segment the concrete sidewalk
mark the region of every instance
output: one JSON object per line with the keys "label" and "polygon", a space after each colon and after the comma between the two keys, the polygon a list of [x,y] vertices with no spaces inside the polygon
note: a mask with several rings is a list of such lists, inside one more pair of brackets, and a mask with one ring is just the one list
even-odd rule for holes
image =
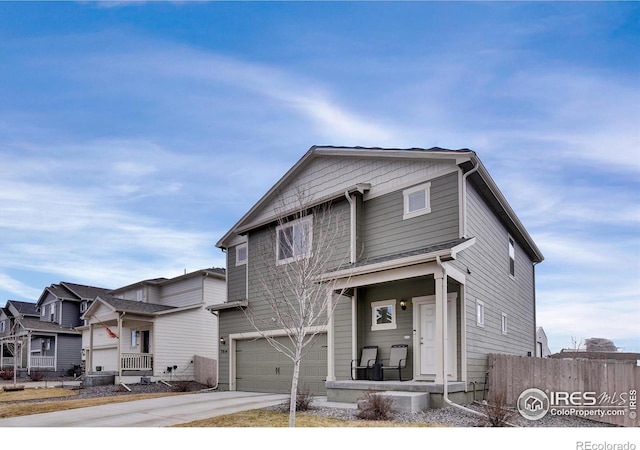
{"label": "concrete sidewalk", "polygon": [[126,402],[48,413],[4,419],[0,419],[0,427],[165,427],[232,413],[278,405],[287,400],[289,396],[284,394],[270,394],[232,391],[216,391],[163,397],[159,398]]}

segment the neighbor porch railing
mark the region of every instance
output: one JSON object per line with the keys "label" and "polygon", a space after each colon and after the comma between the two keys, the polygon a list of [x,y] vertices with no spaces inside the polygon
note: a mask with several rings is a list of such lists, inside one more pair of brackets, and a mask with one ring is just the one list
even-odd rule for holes
{"label": "neighbor porch railing", "polygon": [[31,356],[30,363],[30,368],[55,368],[55,356]]}
{"label": "neighbor porch railing", "polygon": [[13,368],[14,364],[14,358],[12,357],[3,357],[0,364],[0,368]]}
{"label": "neighbor porch railing", "polygon": [[121,366],[122,370],[152,370],[152,359],[153,355],[148,353],[123,353],[121,356]]}

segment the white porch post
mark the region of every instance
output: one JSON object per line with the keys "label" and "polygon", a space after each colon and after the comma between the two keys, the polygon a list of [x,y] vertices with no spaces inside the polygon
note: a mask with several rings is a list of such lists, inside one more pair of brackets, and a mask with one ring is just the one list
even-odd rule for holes
{"label": "white porch post", "polygon": [[118,316],[118,328],[117,347],[118,351],[117,362],[119,381],[120,380],[122,379],[122,350],[121,346],[122,338],[122,317],[119,313]]}
{"label": "white porch post", "polygon": [[88,374],[93,371],[93,339],[94,325],[90,322],[89,329],[89,351],[87,355],[86,356],[86,362],[85,373]]}
{"label": "white porch post", "polygon": [[27,360],[27,373],[30,374],[31,366],[31,343],[32,345],[31,338],[31,334],[30,330],[27,334],[27,356],[26,354]]}
{"label": "white porch post", "polygon": [[327,381],[335,381],[334,340],[335,339],[334,332],[334,318],[332,313],[333,307],[333,293],[332,289],[327,289],[327,303],[328,307],[327,312],[328,316],[327,337]]}
{"label": "white porch post", "polygon": [[56,371],[58,370],[57,361],[58,352],[59,336],[57,333],[54,338],[54,370]]}
{"label": "white porch post", "polygon": [[445,270],[439,270],[434,273],[435,285],[435,301],[436,313],[435,336],[436,372],[435,383],[440,384],[444,383],[447,372],[445,365],[446,360],[445,355],[445,348],[447,328],[446,323],[447,293],[447,282]]}

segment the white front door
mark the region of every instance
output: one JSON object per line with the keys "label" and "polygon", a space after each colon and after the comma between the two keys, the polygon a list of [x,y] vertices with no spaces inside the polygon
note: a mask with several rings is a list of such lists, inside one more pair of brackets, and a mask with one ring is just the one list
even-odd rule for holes
{"label": "white front door", "polygon": [[[436,327],[436,317],[435,296],[427,296],[413,298],[414,310],[414,322],[416,329],[416,334],[417,338],[415,355],[416,365],[419,369],[416,375],[416,379],[431,379],[435,377],[436,371],[436,348],[437,344]],[[457,347],[457,339],[456,294],[452,293],[448,295],[447,307],[448,363],[448,375],[455,378],[457,375],[457,355],[456,351]]]}

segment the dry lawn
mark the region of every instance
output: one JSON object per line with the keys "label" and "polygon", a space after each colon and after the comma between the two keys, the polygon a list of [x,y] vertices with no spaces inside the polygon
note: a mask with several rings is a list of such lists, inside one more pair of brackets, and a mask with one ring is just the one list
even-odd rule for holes
{"label": "dry lawn", "polygon": [[[180,395],[183,393],[162,393],[121,395],[117,396],[72,400],[74,399],[67,399],[74,396],[78,393],[66,389],[56,388],[50,388],[46,389],[25,389],[24,391],[4,392],[0,392],[0,418],[5,418],[73,409],[94,406],[160,397],[170,395]],[[9,404],[2,405],[3,403],[15,401],[53,398],[57,396],[58,400],[53,401],[33,402]],[[60,397],[68,397],[61,400]]]}
{"label": "dry lawn", "polygon": [[[247,411],[201,420],[174,426],[177,427],[288,427],[289,421],[289,417],[288,412],[286,413],[260,409]],[[405,423],[386,421],[345,420],[332,418],[328,418],[302,412],[296,414],[296,427],[428,427],[433,425],[416,423]]]}

